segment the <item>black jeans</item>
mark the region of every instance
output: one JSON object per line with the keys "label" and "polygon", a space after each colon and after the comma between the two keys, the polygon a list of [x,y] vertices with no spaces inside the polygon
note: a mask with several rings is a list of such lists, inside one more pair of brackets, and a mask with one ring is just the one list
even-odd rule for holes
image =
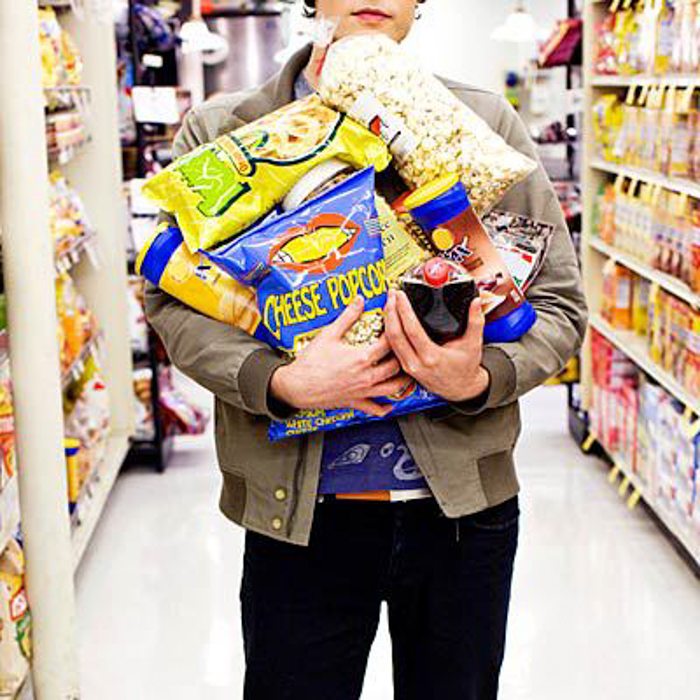
{"label": "black jeans", "polygon": [[254,533],[247,533],[241,599],[246,659],[245,700],[356,700],[361,694],[368,654],[376,632],[382,600],[387,602],[392,645],[395,698],[402,700],[493,700],[497,697],[518,532],[519,511],[517,497],[501,505],[455,521],[444,517],[433,500],[389,504],[333,501],[318,504],[309,548],[282,543]]}

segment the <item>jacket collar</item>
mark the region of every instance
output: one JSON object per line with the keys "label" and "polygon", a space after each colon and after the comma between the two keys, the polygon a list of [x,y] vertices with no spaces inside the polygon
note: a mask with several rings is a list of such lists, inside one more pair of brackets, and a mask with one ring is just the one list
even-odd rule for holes
{"label": "jacket collar", "polygon": [[308,63],[311,56],[312,48],[310,43],[295,52],[279,72],[273,76],[259,88],[252,90],[248,95],[238,106],[235,114],[248,123],[263,115],[274,111],[294,100],[294,84],[299,74]]}

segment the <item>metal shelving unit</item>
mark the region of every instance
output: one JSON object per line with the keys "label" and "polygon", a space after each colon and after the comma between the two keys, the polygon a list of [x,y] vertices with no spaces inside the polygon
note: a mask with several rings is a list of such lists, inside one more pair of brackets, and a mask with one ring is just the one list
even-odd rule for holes
{"label": "metal shelving unit", "polygon": [[[667,177],[660,173],[607,162],[597,157],[591,113],[594,103],[601,93],[617,90],[622,98],[630,87],[649,85],[700,86],[700,75],[636,76],[597,76],[592,73],[595,41],[595,28],[608,10],[609,1],[588,0],[585,7],[584,30],[585,109],[584,122],[583,184],[584,206],[582,248],[583,273],[588,302],[591,310],[591,326],[628,357],[639,368],[696,415],[700,415],[700,398],[687,390],[668,372],[652,360],[644,339],[633,332],[616,330],[599,315],[603,300],[603,267],[610,260],[614,260],[696,308],[700,308],[700,296],[694,293],[682,281],[656,270],[633,255],[601,240],[594,228],[594,209],[596,197],[601,184],[619,176],[659,186],[700,199],[700,184],[686,180]],[[605,454],[613,466],[612,477],[622,476],[621,490],[632,488],[631,505],[642,500],[695,564],[700,564],[700,546],[659,506],[652,490],[616,455]],[[582,410],[587,411],[590,406],[593,382],[590,339],[583,351],[582,384]],[[596,445],[606,454],[606,446],[588,431],[580,442],[586,452]]]}
{"label": "metal shelving unit", "polygon": [[[25,552],[27,593],[31,602],[33,647],[32,674],[19,693],[25,698],[34,690],[37,697],[67,700],[79,697],[74,584],[75,571],[102,514],[109,493],[124,460],[133,424],[132,370],[128,324],[126,258],[124,247],[125,213],[121,195],[121,164],[117,115],[115,43],[112,24],[93,14],[89,3],[26,0],[0,3],[0,99],[3,105],[3,118],[0,122],[0,219],[7,304],[21,524]],[[75,373],[61,374],[56,336],[57,320],[55,292],[56,274],[69,271],[101,326],[102,367],[109,394],[110,428],[103,460],[96,466],[80,499],[78,525],[72,526],[68,506],[64,447],[63,389]],[[60,7],[60,23],[73,37],[84,62],[83,79],[85,86],[59,89],[70,97],[89,127],[89,137],[72,159],[61,158],[62,171],[81,196],[94,228],[69,250],[56,257],[49,225],[49,180],[45,120],[46,93],[41,84],[38,5]],[[93,254],[98,265],[82,264],[83,253]],[[89,95],[90,109],[82,109]]]}

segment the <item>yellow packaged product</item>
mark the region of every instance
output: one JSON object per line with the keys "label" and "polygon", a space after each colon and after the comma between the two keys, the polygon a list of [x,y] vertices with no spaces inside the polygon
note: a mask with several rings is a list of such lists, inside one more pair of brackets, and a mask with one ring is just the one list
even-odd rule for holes
{"label": "yellow packaged product", "polygon": [[260,323],[260,314],[258,310],[255,290],[241,284],[229,276],[200,253],[191,253],[185,244],[180,230],[163,222],[144,247],[136,261],[136,271],[162,290],[190,307],[211,318],[240,328],[253,336]]}
{"label": "yellow packaged product", "polygon": [[378,170],[384,170],[392,159],[383,141],[365,128],[323,104],[318,96],[313,95],[292,103],[262,118],[199,147],[174,162],[147,182],[143,192],[161,208],[175,216],[187,246],[191,252],[212,247],[235,236],[270,212],[287,194],[300,178],[317,165],[332,158],[338,158],[358,168],[373,166]]}
{"label": "yellow packaged product", "polygon": [[386,277],[390,285],[394,286],[403,275],[431,257],[429,251],[420,247],[406,229],[404,223],[400,221],[394,211],[382,197],[376,196],[376,206],[380,224],[382,228],[382,238],[386,267]]}
{"label": "yellow packaged product", "polygon": [[26,676],[31,656],[31,618],[24,583],[24,558],[21,546],[15,539],[10,539],[4,552],[0,553],[0,697],[13,697]]}
{"label": "yellow packaged product", "polygon": [[623,123],[623,110],[621,102],[616,94],[607,94],[600,97],[593,106],[593,124],[596,143],[601,157],[605,160],[611,162],[620,162],[622,154],[619,147],[619,138]]}

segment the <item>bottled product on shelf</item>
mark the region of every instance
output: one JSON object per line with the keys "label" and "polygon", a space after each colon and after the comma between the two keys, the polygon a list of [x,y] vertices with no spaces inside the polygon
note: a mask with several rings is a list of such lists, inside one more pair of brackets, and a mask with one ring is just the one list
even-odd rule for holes
{"label": "bottled product on shelf", "polygon": [[599,95],[593,106],[593,122],[596,146],[596,155],[607,162],[656,172],[668,177],[679,178],[696,182],[700,181],[700,116],[697,87],[693,85],[683,88],[660,84],[638,88],[630,87],[626,98],[613,92]]}
{"label": "bottled product on shelf", "polygon": [[655,75],[695,73],[700,67],[700,9],[696,0],[654,0],[654,2],[626,3],[615,2],[609,7],[615,11],[607,13],[595,28],[595,41],[593,63],[595,73],[599,75]]}
{"label": "bottled product on shelf", "polygon": [[31,619],[24,581],[24,558],[21,542],[13,537],[0,555],[0,697],[13,697],[23,683],[28,671],[31,654]]}
{"label": "bottled product on shelf", "polygon": [[693,397],[700,397],[700,311],[637,275],[623,265],[608,260],[603,269],[603,296],[601,316],[614,329],[632,332],[644,339],[650,359],[673,378]]}
{"label": "bottled product on shelf", "polygon": [[589,413],[591,429],[600,443],[619,469],[695,557],[700,556],[700,433],[698,419],[671,395],[648,378],[620,351],[594,330],[592,334],[593,381],[591,403]]}
{"label": "bottled product on shelf", "polygon": [[683,282],[695,293],[700,292],[700,202],[685,195],[665,190],[646,183],[625,183],[621,177],[615,182],[601,186],[596,200],[594,232],[601,240],[649,267],[671,276]]}

